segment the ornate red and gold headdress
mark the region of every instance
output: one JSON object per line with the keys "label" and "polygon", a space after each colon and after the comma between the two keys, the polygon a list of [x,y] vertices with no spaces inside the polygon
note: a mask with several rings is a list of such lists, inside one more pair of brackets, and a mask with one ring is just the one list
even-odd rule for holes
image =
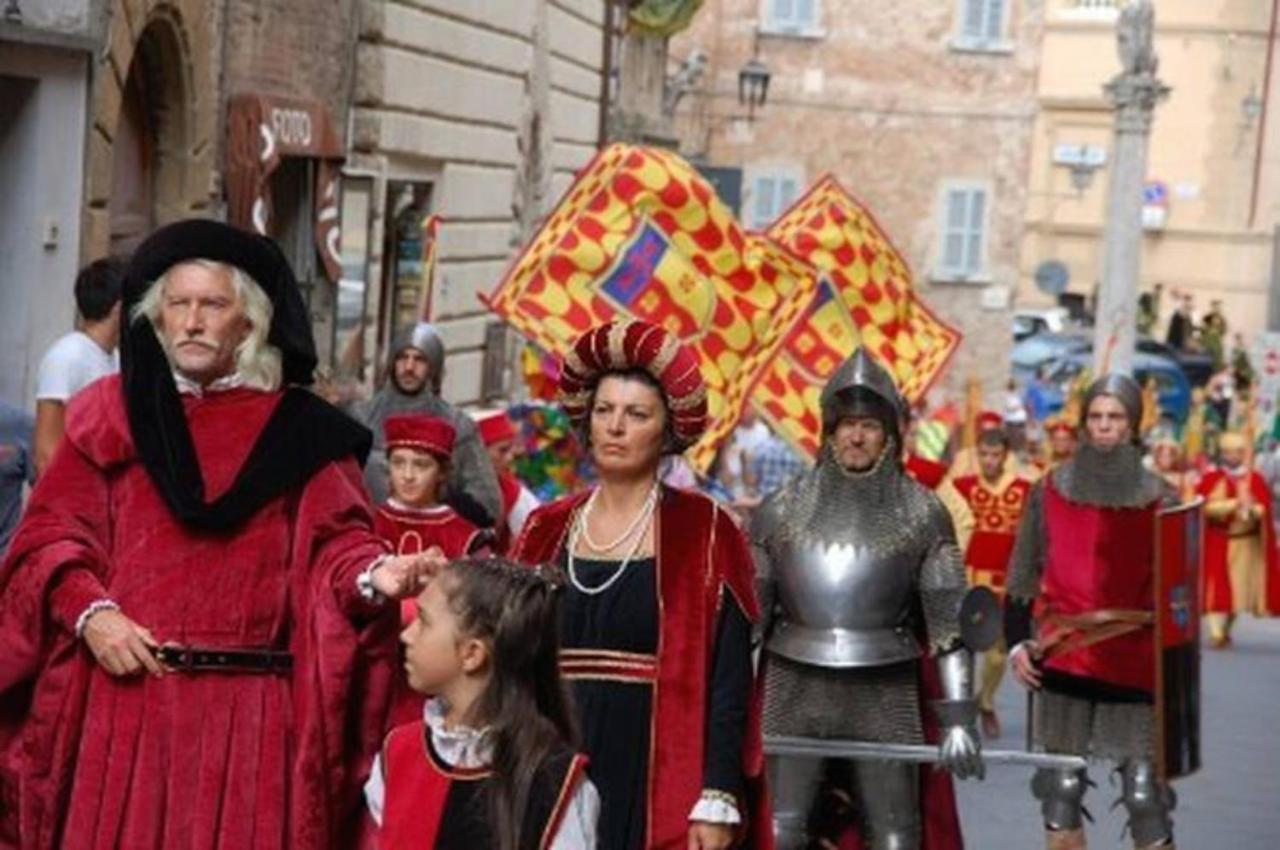
{"label": "ornate red and gold headdress", "polygon": [[707,426],[708,414],[706,386],[700,373],[698,359],[693,351],[659,326],[638,320],[620,320],[596,327],[583,334],[564,357],[560,380],[560,403],[576,428],[583,429],[589,417],[592,394],[601,378],[612,372],[641,370],[652,376],[661,388],[671,417],[672,449],[680,453],[697,441]]}
{"label": "ornate red and gold headdress", "polygon": [[387,453],[397,448],[410,448],[424,451],[443,461],[450,460],[457,432],[454,427],[447,419],[424,414],[400,414],[387,417],[384,424]]}

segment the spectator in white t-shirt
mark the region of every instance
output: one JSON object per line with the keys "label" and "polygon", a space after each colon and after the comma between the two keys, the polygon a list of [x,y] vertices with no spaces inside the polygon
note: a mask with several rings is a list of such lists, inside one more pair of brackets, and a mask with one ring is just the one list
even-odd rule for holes
{"label": "spectator in white t-shirt", "polygon": [[46,467],[63,436],[65,407],[68,400],[87,385],[118,370],[117,348],[120,332],[120,305],[125,263],[122,259],[108,258],[94,261],[79,272],[74,289],[80,327],[56,341],[43,356],[37,375],[34,457],[37,476]]}

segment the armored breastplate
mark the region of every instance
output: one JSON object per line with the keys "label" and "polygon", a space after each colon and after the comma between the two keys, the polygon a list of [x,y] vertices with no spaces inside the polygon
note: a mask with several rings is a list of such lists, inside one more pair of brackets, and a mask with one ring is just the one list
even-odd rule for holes
{"label": "armored breastplate", "polygon": [[793,538],[778,541],[772,558],[780,613],[766,646],[769,651],[793,660],[828,668],[844,668],[885,665],[917,658],[921,653],[910,623],[919,553],[897,546],[871,548],[854,543],[829,543]]}

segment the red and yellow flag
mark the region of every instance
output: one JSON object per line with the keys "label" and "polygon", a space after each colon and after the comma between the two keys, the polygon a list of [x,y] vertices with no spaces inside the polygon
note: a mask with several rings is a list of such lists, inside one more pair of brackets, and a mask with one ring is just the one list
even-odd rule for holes
{"label": "red and yellow flag", "polygon": [[581,172],[537,234],[516,259],[487,303],[491,309],[541,349],[561,356],[578,336],[593,326],[621,317],[639,318],[667,328],[697,351],[707,386],[711,428],[689,452],[690,462],[705,470],[719,445],[731,432],[752,389],[777,356],[789,332],[818,287],[816,271],[767,236],[746,233],[704,179],[688,163],[670,151],[613,144],[599,153]]}
{"label": "red and yellow flag", "polygon": [[913,402],[921,398],[940,373],[960,342],[960,333],[937,318],[918,298],[907,263],[870,213],[829,174],[813,185],[791,208],[769,227],[766,233],[817,269],[823,281],[784,345],[782,356],[772,362],[752,395],[752,403],[771,425],[794,445],[813,456],[821,441],[820,391],[836,367],[860,345],[866,345],[893,372],[904,395]]}

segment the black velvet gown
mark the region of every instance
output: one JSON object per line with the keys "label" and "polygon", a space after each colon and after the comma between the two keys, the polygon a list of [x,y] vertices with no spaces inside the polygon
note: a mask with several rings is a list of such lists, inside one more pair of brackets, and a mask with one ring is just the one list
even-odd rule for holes
{"label": "black velvet gown", "polygon": [[[602,797],[598,832],[600,850],[643,850],[646,846],[654,682],[643,675],[571,672],[565,670],[576,706],[584,750],[591,760],[587,771]],[[567,584],[561,612],[561,641],[567,657],[597,651],[601,656],[627,659],[627,663],[642,667],[646,656],[656,662],[659,633],[659,611],[655,558],[633,560],[615,583],[602,593],[591,595]],[[736,602],[728,593],[722,601],[712,668],[703,787],[741,797],[744,783],[741,756],[751,686],[750,623]],[[619,562],[575,558],[575,574],[585,588],[601,587],[616,571]]]}

